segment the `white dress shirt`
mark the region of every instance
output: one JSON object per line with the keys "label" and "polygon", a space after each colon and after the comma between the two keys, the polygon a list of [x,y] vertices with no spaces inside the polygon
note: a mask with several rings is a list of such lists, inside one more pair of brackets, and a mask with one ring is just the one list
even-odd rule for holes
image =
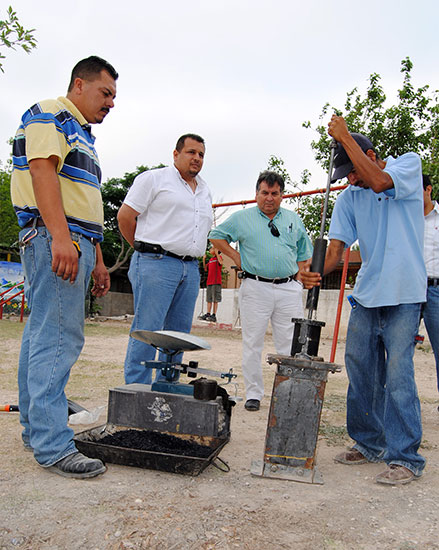
{"label": "white dress shirt", "polygon": [[431,278],[439,278],[439,205],[435,200],[433,210],[425,216],[424,241],[424,256],[427,273],[427,276]]}
{"label": "white dress shirt", "polygon": [[194,193],[174,165],[163,168],[146,171],[136,177],[124,201],[129,206],[139,213],[135,234],[135,240],[160,245],[166,250],[179,255],[201,256],[205,253],[207,242],[207,236],[212,224],[213,219],[211,195],[206,183],[200,176],[196,176],[197,185]]}

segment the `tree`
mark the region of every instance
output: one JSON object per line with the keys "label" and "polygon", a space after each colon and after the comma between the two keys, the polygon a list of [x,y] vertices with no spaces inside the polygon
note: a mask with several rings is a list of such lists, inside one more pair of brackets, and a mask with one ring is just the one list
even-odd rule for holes
{"label": "tree", "polygon": [[[378,73],[370,74],[368,88],[363,96],[356,87],[348,93],[343,110],[325,103],[319,118],[327,122],[330,116],[329,111],[344,117],[351,132],[359,132],[365,134],[373,143],[382,158],[389,156],[397,157],[406,152],[413,151],[419,154],[422,160],[424,171],[430,174],[435,189],[439,188],[439,110],[437,89],[431,93],[429,84],[417,88],[413,87],[411,71],[414,65],[408,57],[401,61],[402,85],[397,94],[397,100],[395,104],[387,106],[387,97],[380,83],[381,77]],[[326,171],[329,166],[330,137],[325,124],[321,122],[313,129],[319,134],[319,139],[310,143],[314,151],[316,160]],[[308,120],[302,124],[306,128],[313,128]]]}
{"label": "tree", "polygon": [[[380,83],[381,77],[376,72],[370,75],[366,94],[360,94],[357,87],[347,93],[343,110],[326,103],[322,109],[317,126],[313,128],[310,121],[303,122],[303,126],[314,130],[320,138],[311,142],[316,161],[324,170],[329,171],[330,147],[331,138],[328,134],[326,125],[332,112],[344,117],[351,132],[361,132],[371,139],[382,159],[391,156],[396,157],[412,150],[421,156],[424,172],[430,175],[435,194],[439,191],[439,115],[438,90],[430,91],[430,86],[426,85],[416,88],[412,85],[411,74],[413,65],[408,57],[401,61],[401,72],[403,76],[402,86],[397,93],[396,104],[388,105],[386,95]],[[297,204],[297,210],[312,238],[319,236],[323,197],[301,197]],[[310,173],[307,169],[302,172],[300,185],[292,182],[284,167],[282,159],[272,156],[269,160],[268,167],[282,174],[293,187],[294,192],[300,192],[300,187],[309,183]],[[329,198],[325,233],[329,230],[330,219],[337,195],[332,193]]]}
{"label": "tree", "polygon": [[[19,22],[16,12],[15,12],[10,5],[7,11],[7,19],[3,20],[0,20],[0,47],[2,46],[7,48],[16,49],[16,47],[21,47],[26,53],[30,53],[32,49],[36,47],[37,40],[33,35],[35,29],[25,30],[24,28]],[[4,73],[3,65],[1,61],[0,62],[0,71]],[[0,60],[1,60],[7,57],[0,52]]]}
{"label": "tree", "polygon": [[0,249],[5,252],[12,253],[18,256],[18,250],[13,250],[12,245],[17,241],[19,230],[20,230],[10,197],[10,177],[11,179],[10,167],[3,168],[0,161]]}
{"label": "tree", "polygon": [[104,208],[104,241],[102,244],[102,249],[105,263],[111,273],[126,263],[132,253],[132,249],[122,236],[118,228],[117,213],[124,199],[136,176],[146,171],[163,167],[165,165],[161,164],[151,168],[142,165],[136,168],[134,172],[127,173],[121,178],[112,178],[108,180],[103,184],[101,189]]}

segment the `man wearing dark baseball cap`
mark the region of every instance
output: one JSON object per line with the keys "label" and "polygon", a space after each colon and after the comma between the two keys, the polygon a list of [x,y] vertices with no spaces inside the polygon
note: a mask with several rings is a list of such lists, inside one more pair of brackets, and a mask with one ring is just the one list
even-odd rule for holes
{"label": "man wearing dark baseball cap", "polygon": [[[342,145],[339,142],[335,151],[334,162],[335,169],[332,175],[331,183],[333,183],[348,176],[348,175],[354,168],[353,164]],[[365,154],[369,150],[373,151],[377,155],[376,151],[371,141],[363,135],[358,133],[350,133],[352,137],[360,147]]]}
{"label": "man wearing dark baseball cap", "polygon": [[[324,274],[331,272],[341,260],[343,250],[358,240],[363,263],[356,280],[346,342],[345,362],[349,380],[347,400],[347,426],[349,435],[355,442],[354,447],[334,457],[336,462],[349,465],[384,461],[388,468],[374,478],[378,483],[392,485],[405,484],[422,475],[426,460],[418,453],[422,432],[420,406],[414,376],[413,354],[419,319],[420,307],[426,296],[426,274],[423,256],[423,200],[421,159],[416,153],[409,152],[397,158],[380,159],[373,145],[363,134],[350,134],[343,118],[334,115],[329,124],[329,133],[338,143],[334,156],[334,170],[332,181],[347,177],[349,185],[337,199],[332,216],[329,234],[330,241],[325,261]],[[303,273],[302,280],[307,289],[319,284],[321,278],[318,273]]]}

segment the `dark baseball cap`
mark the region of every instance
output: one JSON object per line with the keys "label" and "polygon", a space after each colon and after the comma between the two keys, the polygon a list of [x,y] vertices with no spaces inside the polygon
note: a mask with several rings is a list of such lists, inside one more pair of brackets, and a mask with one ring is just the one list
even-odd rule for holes
{"label": "dark baseball cap", "polygon": [[[337,143],[334,155],[334,165],[335,169],[332,175],[331,182],[332,183],[347,176],[354,168],[352,163],[341,143]],[[359,133],[351,133],[351,135],[360,147],[365,153],[370,149],[376,153],[375,149],[371,141],[363,135]]]}

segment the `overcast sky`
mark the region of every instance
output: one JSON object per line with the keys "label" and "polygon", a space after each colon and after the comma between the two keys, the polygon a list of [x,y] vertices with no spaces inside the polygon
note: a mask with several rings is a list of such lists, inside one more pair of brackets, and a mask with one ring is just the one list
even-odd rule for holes
{"label": "overcast sky", "polygon": [[[298,180],[305,167],[313,173],[310,188],[326,186],[326,176],[315,163],[310,143],[317,135],[301,127],[304,119],[316,123],[326,101],[341,107],[348,91],[357,86],[365,92],[369,75],[374,72],[381,74],[383,86],[391,102],[402,81],[400,70],[401,60],[409,56],[414,64],[412,73],[414,86],[430,84],[433,89],[439,88],[439,33],[437,29],[439,12],[438,0],[386,0],[363,2],[352,0],[309,0],[305,2],[290,0],[234,0],[152,1],[42,0],[10,0],[24,28],[35,28],[39,46],[30,54],[3,49],[5,74],[0,74],[0,160],[5,161],[10,153],[6,140],[13,136],[22,113],[38,100],[65,95],[72,67],[80,59],[95,54],[107,59],[120,74],[115,107],[102,124],[94,127],[104,180],[132,171],[139,165],[170,164],[176,140],[182,133],[193,132],[205,137],[207,149],[202,175],[209,184],[215,202],[250,199],[254,197],[254,185],[259,171],[265,169],[270,155],[280,155],[293,179]],[[5,19],[8,2],[1,2],[0,19]]]}

